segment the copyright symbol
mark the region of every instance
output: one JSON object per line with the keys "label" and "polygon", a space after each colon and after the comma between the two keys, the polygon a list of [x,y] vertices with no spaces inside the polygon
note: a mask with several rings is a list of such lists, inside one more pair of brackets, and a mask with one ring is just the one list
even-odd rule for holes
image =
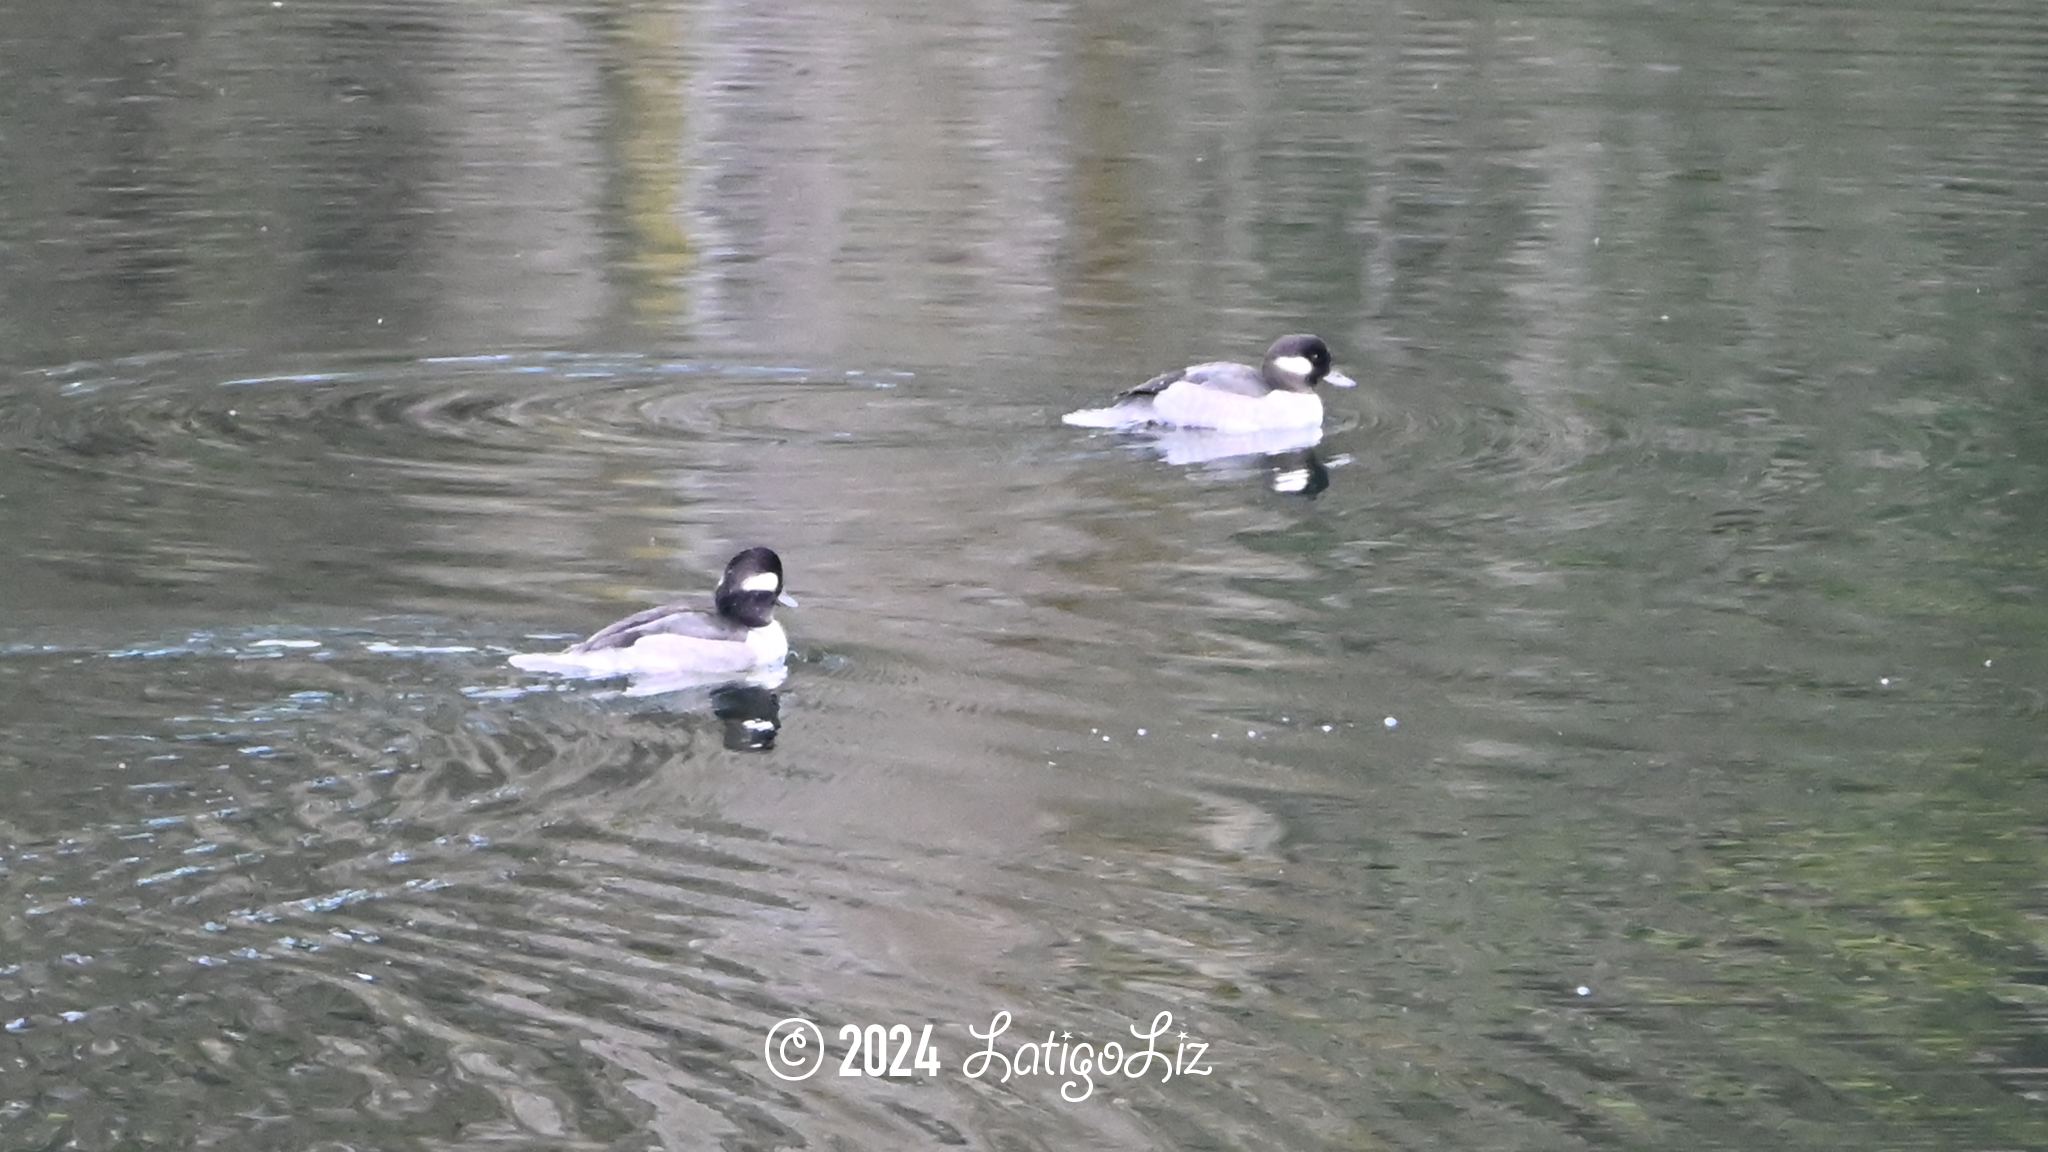
{"label": "copyright symbol", "polygon": [[784,1081],[799,1081],[807,1079],[819,1070],[825,1058],[823,1034],[816,1025],[802,1018],[788,1018],[778,1022],[769,1030],[764,1043],[764,1057],[771,1073]]}

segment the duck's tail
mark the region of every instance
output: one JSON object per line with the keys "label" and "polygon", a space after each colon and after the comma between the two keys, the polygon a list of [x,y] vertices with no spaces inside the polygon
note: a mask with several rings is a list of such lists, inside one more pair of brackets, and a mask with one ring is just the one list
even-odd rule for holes
{"label": "duck's tail", "polygon": [[1111,407],[1080,410],[1064,414],[1061,418],[1064,424],[1080,427],[1117,429],[1133,427],[1151,423],[1154,417],[1152,398],[1148,396],[1131,396],[1123,399]]}

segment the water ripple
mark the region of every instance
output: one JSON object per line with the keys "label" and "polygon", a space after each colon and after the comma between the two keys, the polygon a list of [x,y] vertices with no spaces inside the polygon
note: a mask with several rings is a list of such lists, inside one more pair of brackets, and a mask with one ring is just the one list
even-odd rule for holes
{"label": "water ripple", "polygon": [[414,437],[459,442],[512,455],[538,450],[631,455],[672,451],[677,440],[739,442],[795,436],[842,437],[860,426],[873,394],[915,379],[905,372],[820,374],[796,368],[713,364],[642,357],[553,355],[430,358],[384,366],[223,377],[208,374],[206,360],[154,359],[108,365],[72,365],[38,374],[46,384],[9,395],[0,411],[9,445],[55,467],[102,474],[142,474],[189,483],[229,484],[238,459],[261,461],[307,455],[403,460]]}

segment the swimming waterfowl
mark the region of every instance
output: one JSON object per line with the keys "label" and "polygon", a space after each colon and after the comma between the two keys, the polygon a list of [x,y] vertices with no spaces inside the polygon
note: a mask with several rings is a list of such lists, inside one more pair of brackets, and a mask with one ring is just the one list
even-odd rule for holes
{"label": "swimming waterfowl", "polygon": [[1119,395],[1109,407],[1067,412],[1062,418],[1066,424],[1084,427],[1130,429],[1152,426],[1213,429],[1232,434],[1321,426],[1324,406],[1315,386],[1326,382],[1339,387],[1355,387],[1353,379],[1333,370],[1330,350],[1321,338],[1308,334],[1291,334],[1274,341],[1259,368],[1228,361],[1202,363],[1159,375]]}
{"label": "swimming waterfowl", "polygon": [[514,655],[509,661],[520,669],[589,677],[635,674],[742,673],[782,664],[790,651],[786,631],[773,617],[774,606],[783,599],[783,569],[779,556],[772,549],[756,546],[731,558],[713,594],[710,613],[678,603],[648,609],[618,620],[561,652]]}

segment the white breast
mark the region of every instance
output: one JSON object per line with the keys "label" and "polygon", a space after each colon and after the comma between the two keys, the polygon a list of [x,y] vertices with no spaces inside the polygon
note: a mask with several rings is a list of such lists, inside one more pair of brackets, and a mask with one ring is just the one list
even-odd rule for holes
{"label": "white breast", "polygon": [[777,664],[785,660],[790,649],[785,630],[779,621],[772,621],[764,627],[750,630],[746,637],[745,644],[754,657],[754,662],[757,666]]}

